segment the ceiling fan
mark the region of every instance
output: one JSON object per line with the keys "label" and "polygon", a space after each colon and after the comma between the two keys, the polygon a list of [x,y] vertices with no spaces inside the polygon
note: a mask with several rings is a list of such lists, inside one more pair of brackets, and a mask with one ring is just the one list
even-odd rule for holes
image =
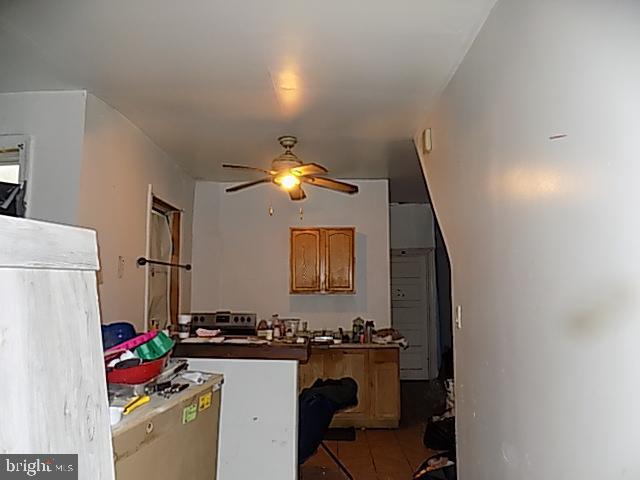
{"label": "ceiling fan", "polygon": [[292,201],[303,200],[307,197],[301,185],[305,184],[325,188],[344,193],[351,194],[358,193],[358,186],[324,177],[329,172],[325,167],[316,163],[304,163],[291,151],[298,141],[295,136],[286,135],[279,137],[278,141],[285,151],[273,159],[270,170],[247,166],[239,165],[223,164],[223,168],[240,169],[260,172],[268,175],[257,180],[236,185],[226,189],[226,192],[235,192],[246,188],[265,183],[272,183],[287,191]]}

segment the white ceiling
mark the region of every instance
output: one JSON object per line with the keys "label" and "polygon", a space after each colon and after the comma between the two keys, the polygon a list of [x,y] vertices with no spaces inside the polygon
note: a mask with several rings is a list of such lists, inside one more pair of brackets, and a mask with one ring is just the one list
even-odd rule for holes
{"label": "white ceiling", "polygon": [[70,88],[85,88],[121,111],[178,161],[196,178],[226,180],[246,178],[247,174],[223,171],[219,164],[227,162],[264,166],[280,151],[275,137],[291,133],[301,137],[296,151],[303,160],[326,164],[335,176],[346,178],[413,178],[419,172],[410,140],[467,50],[496,0],[359,0],[323,1],[283,0],[260,1],[172,0],[0,0],[0,91]]}

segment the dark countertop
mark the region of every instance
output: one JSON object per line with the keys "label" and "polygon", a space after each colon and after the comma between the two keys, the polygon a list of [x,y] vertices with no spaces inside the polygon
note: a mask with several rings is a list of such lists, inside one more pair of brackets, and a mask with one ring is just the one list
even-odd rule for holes
{"label": "dark countertop", "polygon": [[178,343],[174,346],[173,357],[196,358],[218,358],[241,359],[280,360],[296,360],[303,364],[308,362],[310,354],[310,346],[308,342],[304,344],[291,344],[276,342],[260,345],[250,344],[246,345],[240,344],[210,343]]}
{"label": "dark countertop", "polygon": [[350,343],[334,344],[311,344],[307,342],[303,344],[293,344],[278,342],[260,345],[250,344],[204,343],[183,343],[177,342],[172,356],[188,358],[219,358],[242,359],[287,360],[296,360],[303,364],[308,362],[313,350],[336,349],[399,349],[399,344],[354,344]]}
{"label": "dark countertop", "polygon": [[350,343],[342,343],[338,344],[312,344],[311,348],[314,349],[397,349],[401,347],[397,344],[393,343],[389,344],[365,343],[364,344]]}

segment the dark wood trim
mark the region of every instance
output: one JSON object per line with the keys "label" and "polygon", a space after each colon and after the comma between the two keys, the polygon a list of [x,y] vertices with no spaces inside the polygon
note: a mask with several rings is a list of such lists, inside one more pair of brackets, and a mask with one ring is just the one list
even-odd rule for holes
{"label": "dark wood trim", "polygon": [[[152,194],[152,209],[166,216],[170,223],[172,248],[170,264],[180,264],[181,240],[181,229],[182,211],[176,207],[156,196]],[[169,320],[172,325],[177,326],[180,307],[180,281],[181,269],[173,268],[170,271],[169,282],[170,286],[169,301]]]}
{"label": "dark wood trim", "polygon": [[152,208],[164,214],[167,214],[176,211],[178,212],[181,211],[180,209],[163,200],[157,196],[153,195],[153,199]]}
{"label": "dark wood trim", "polygon": [[[170,320],[173,325],[177,327],[178,323],[178,318],[180,306],[180,283],[181,269],[177,268],[171,268],[170,277]],[[171,224],[172,248],[171,263],[177,264],[180,262],[181,242],[181,222],[182,216],[180,211],[173,211],[168,214],[170,216]]]}
{"label": "dark wood trim", "polygon": [[198,358],[218,358],[241,359],[280,360],[296,360],[303,364],[308,362],[310,351],[309,343],[302,345],[278,344],[274,343],[267,345],[247,345],[192,343],[177,343],[174,349],[173,357]]}

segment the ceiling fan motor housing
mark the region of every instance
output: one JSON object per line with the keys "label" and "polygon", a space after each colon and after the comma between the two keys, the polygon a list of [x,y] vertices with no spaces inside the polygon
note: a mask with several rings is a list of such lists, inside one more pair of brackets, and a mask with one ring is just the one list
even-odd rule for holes
{"label": "ceiling fan motor housing", "polygon": [[277,171],[287,170],[302,165],[302,161],[290,150],[297,144],[297,137],[290,135],[287,135],[278,137],[278,141],[285,150],[285,151],[272,161],[272,170]]}
{"label": "ceiling fan motor housing", "polygon": [[291,150],[297,143],[297,137],[296,137],[292,135],[284,135],[279,137],[278,136],[278,141],[281,145],[281,146],[287,150]]}

